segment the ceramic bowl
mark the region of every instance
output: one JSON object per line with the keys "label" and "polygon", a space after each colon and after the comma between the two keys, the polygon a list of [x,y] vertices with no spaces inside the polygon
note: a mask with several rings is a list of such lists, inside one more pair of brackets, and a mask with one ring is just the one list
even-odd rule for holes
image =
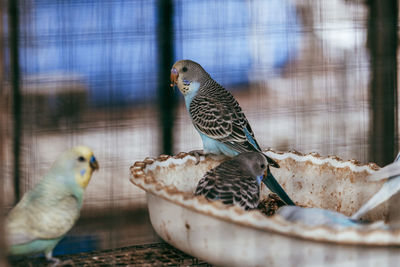
{"label": "ceramic bowl", "polygon": [[[131,168],[131,182],[146,191],[149,212],[152,225],[159,236],[172,245],[185,252],[215,265],[224,266],[362,266],[396,266],[400,261],[400,231],[394,231],[375,229],[353,229],[349,228],[338,230],[324,226],[312,227],[298,223],[291,223],[278,216],[267,217],[258,211],[246,211],[234,206],[225,206],[218,201],[208,201],[204,197],[193,195],[196,185],[205,172],[219,164],[223,159],[211,156],[203,157],[196,166],[194,157],[185,153],[180,153],[175,156],[162,155],[157,158],[147,158],[141,162],[136,162]],[[291,198],[298,204],[303,206],[323,208],[351,215],[375,193],[379,190],[383,182],[367,182],[366,177],[379,168],[374,164],[362,165],[355,161],[344,161],[336,157],[322,157],[317,154],[303,154],[296,152],[280,153],[266,150],[267,155],[276,160],[281,167],[270,170]],[[387,218],[387,206],[382,204],[367,214],[363,219],[375,221]],[[261,192],[262,197],[266,197],[269,191],[263,186]]]}

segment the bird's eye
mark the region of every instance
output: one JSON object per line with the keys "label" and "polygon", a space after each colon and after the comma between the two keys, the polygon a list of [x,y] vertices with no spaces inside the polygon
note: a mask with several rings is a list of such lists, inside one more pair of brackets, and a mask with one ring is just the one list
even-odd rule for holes
{"label": "bird's eye", "polygon": [[79,156],[81,157],[78,157],[78,161],[83,162],[85,161],[85,158],[83,156]]}
{"label": "bird's eye", "polygon": [[187,67],[183,67],[182,70],[184,72],[186,72],[188,70]]}
{"label": "bird's eye", "polygon": [[265,164],[261,164],[262,165],[260,166],[263,170],[265,168]]}

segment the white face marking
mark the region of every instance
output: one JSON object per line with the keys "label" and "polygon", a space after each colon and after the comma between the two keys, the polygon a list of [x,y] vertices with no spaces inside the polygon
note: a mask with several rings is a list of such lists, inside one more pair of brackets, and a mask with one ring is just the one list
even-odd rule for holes
{"label": "white face marking", "polygon": [[200,83],[192,81],[189,85],[184,84],[182,81],[179,81],[178,87],[183,95],[185,96],[189,93],[193,92],[197,92],[200,86]]}
{"label": "white face marking", "polygon": [[195,82],[191,82],[189,86],[188,86],[189,88],[189,92],[197,92],[198,88],[199,90],[200,84],[201,83]]}

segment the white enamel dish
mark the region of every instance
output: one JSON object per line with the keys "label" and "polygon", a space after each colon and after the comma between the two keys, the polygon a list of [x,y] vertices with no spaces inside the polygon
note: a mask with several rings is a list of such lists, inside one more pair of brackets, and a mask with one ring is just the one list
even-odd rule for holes
{"label": "white enamel dish", "polygon": [[[199,180],[206,171],[220,163],[222,158],[202,157],[199,164],[195,166],[195,158],[185,153],[181,153],[174,157],[163,155],[156,159],[148,158],[141,162],[136,162],[131,168],[131,182],[146,191],[149,212],[152,225],[161,238],[182,251],[218,266],[387,266],[397,266],[400,262],[400,231],[347,228],[339,231],[326,226],[311,227],[298,223],[291,223],[278,216],[267,217],[258,211],[246,211],[234,206],[227,207],[217,201],[211,202],[202,197],[193,196],[193,192]],[[288,194],[298,205],[322,208],[340,212],[346,215],[351,215],[376,192],[380,189],[382,182],[366,182],[366,176],[379,168],[375,164],[361,165],[354,161],[343,161],[334,157],[322,157],[316,154],[303,155],[296,152],[282,153],[267,151],[268,156],[276,160],[281,167],[271,169],[272,173]],[[382,204],[367,214],[363,219],[375,221],[385,219],[387,215],[387,206]],[[261,196],[266,198],[268,191],[264,186],[261,191]]]}

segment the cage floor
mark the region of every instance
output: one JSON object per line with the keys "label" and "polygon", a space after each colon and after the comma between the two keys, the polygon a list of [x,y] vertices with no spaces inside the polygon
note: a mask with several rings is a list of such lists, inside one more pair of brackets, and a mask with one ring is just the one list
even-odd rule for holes
{"label": "cage floor", "polygon": [[[140,245],[108,250],[70,255],[57,256],[61,261],[69,261],[68,263],[60,266],[100,266],[104,267],[109,266],[212,266],[205,262],[197,259],[180,251],[166,243],[156,243],[154,244]],[[12,259],[10,261],[10,266],[50,266],[43,256],[38,258]]]}

